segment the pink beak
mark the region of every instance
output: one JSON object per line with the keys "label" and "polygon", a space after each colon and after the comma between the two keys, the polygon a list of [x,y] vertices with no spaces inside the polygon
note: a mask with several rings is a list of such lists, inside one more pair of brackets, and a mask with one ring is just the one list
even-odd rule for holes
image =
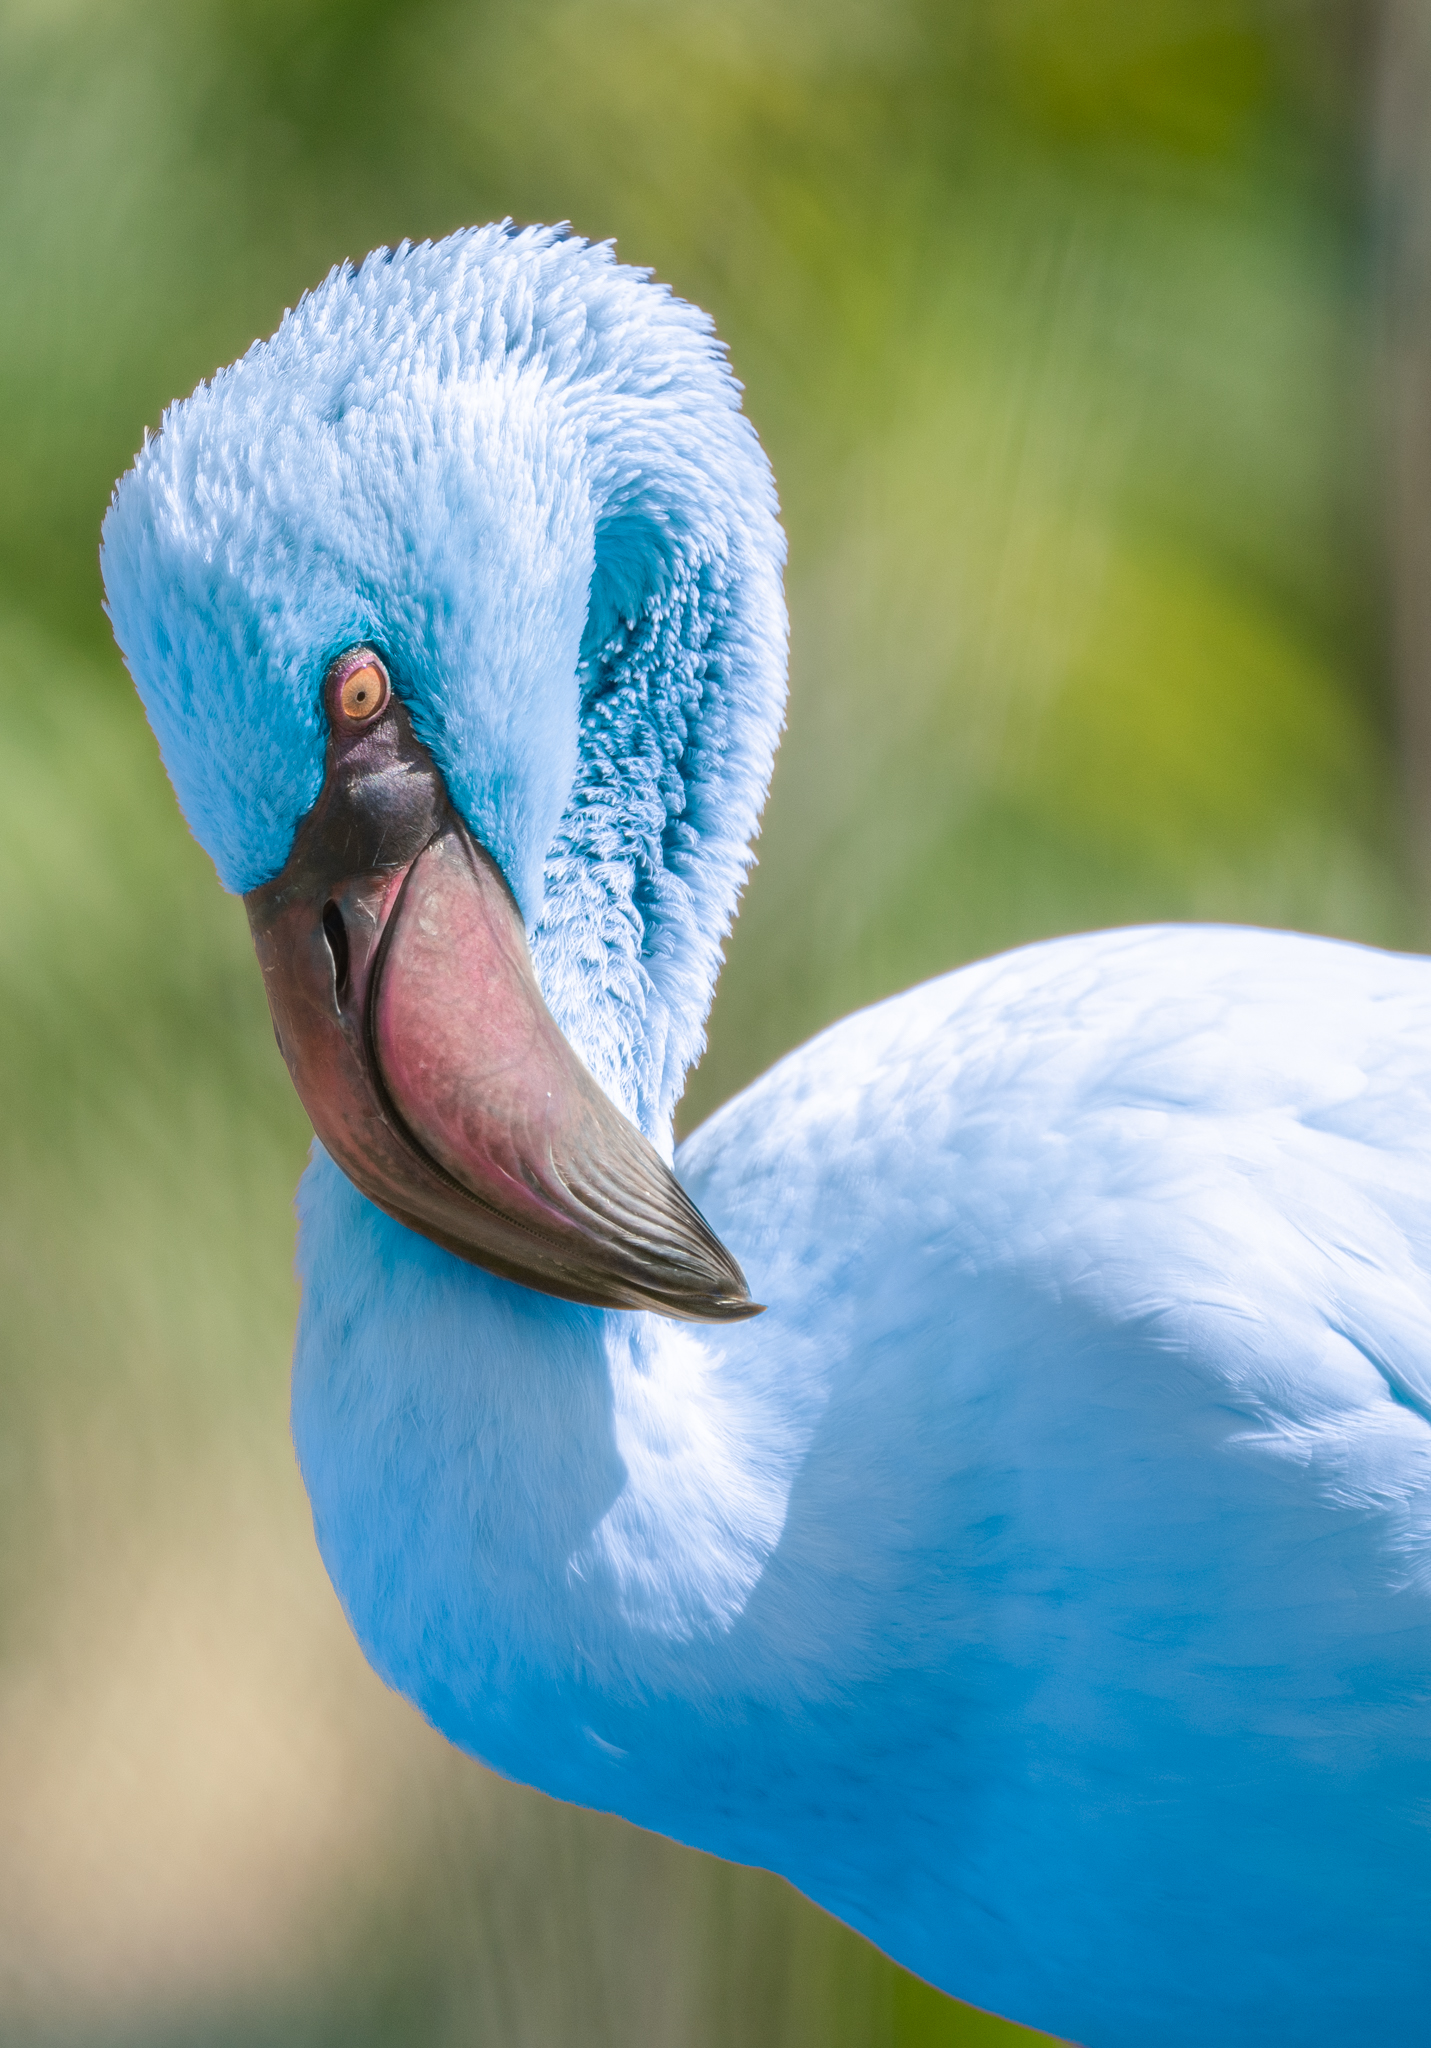
{"label": "pink beak", "polygon": [[581,1302],[710,1321],[758,1314],[737,1263],[705,1223],[655,1149],[606,1097],[554,1024],[535,979],[521,915],[499,868],[454,812],[438,771],[394,696],[372,723],[355,733],[332,719],[324,786],[298,831],[284,871],[245,899],[278,1040],[296,1089],[324,1146],[361,1191],[396,1219],[477,1265],[538,1290]]}

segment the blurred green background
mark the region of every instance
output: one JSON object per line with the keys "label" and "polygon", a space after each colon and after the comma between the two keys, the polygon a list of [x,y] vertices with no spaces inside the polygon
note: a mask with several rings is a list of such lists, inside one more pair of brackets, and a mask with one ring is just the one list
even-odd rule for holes
{"label": "blurred green background", "polygon": [[1380,14],[1344,0],[523,0],[8,0],[0,14],[0,1417],[0,2038],[21,2048],[491,2044],[493,2048],[871,2048],[1029,2039],[919,1987],[786,1888],[506,1785],[451,1752],[361,1664],[318,1565],[286,1435],[293,1190],[308,1133],[274,1049],[241,913],[186,835],[100,613],[96,534],[112,482],[168,402],[243,349],[338,258],[495,216],[572,221],[713,311],[780,479],[791,543],[792,701],[766,829],[684,1119],[687,1127],[786,1048],[849,1008],[989,950],[1060,930],[1141,918],[1235,917],[1415,946],[1424,926],[1403,817],[1372,184]]}

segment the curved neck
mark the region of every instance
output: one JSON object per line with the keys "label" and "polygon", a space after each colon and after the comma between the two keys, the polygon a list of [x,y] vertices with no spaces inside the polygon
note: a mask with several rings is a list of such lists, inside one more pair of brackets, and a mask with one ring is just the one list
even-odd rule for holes
{"label": "curved neck", "polygon": [[561,1689],[580,1684],[616,1701],[701,1687],[780,1538],[800,1443],[778,1386],[739,1330],[696,1329],[641,1315],[582,1309],[498,1280],[412,1235],[364,1201],[324,1155],[316,1152],[299,1192],[302,1311],[294,1375],[293,1434],[325,1561],[371,1662],[449,1731],[502,1768],[552,1784],[553,1759],[574,1735],[552,1722]]}
{"label": "curved neck", "polygon": [[661,524],[627,515],[599,522],[588,619],[578,667],[580,717],[577,778],[546,862],[544,907],[531,941],[537,974],[552,1015],[609,1094],[669,1158],[672,1120],[688,1068],[704,1048],[704,1026],[726,937],[749,864],[784,705],[784,651],[778,537],[773,518],[753,535],[731,526],[672,541],[670,511]]}

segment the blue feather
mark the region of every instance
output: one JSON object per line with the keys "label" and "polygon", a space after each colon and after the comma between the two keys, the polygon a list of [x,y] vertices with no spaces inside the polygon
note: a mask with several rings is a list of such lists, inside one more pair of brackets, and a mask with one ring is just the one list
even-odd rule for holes
{"label": "blue feather", "polygon": [[[679,1173],[770,1309],[757,1321],[702,1328],[550,1300],[458,1260],[373,1208],[317,1147],[301,1189],[293,1431],[323,1557],[369,1660],[456,1742],[512,1776],[784,1875],[917,1971],[961,1997],[1092,2044],[1420,2038],[1431,1967],[1431,966],[1292,935],[1187,927],[1070,938],[970,968],[843,1022],[727,1104],[676,1155]],[[513,883],[549,1007],[608,1092],[662,1146],[703,1021],[768,778],[784,691],[783,549],[769,474],[705,319],[579,239],[496,228],[337,271],[263,344],[176,409],[118,489],[104,532],[109,609],[189,821],[234,889],[277,873],[323,775],[319,683],[334,648],[362,636],[383,650],[461,810]]]}

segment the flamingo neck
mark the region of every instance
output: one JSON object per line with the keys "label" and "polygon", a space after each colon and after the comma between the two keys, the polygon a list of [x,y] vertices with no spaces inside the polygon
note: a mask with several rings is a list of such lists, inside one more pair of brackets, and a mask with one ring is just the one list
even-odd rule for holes
{"label": "flamingo neck", "polygon": [[324,1559],[362,1645],[376,1668],[456,1739],[511,1773],[561,1789],[562,1756],[587,1740],[593,1699],[620,1703],[708,1686],[783,1528],[799,1439],[760,1347],[742,1341],[742,1327],[705,1330],[648,1316],[583,1309],[496,1279],[414,1236],[366,1202],[317,1148],[300,1190],[299,1268],[304,1290],[292,1396],[294,1438]]}

